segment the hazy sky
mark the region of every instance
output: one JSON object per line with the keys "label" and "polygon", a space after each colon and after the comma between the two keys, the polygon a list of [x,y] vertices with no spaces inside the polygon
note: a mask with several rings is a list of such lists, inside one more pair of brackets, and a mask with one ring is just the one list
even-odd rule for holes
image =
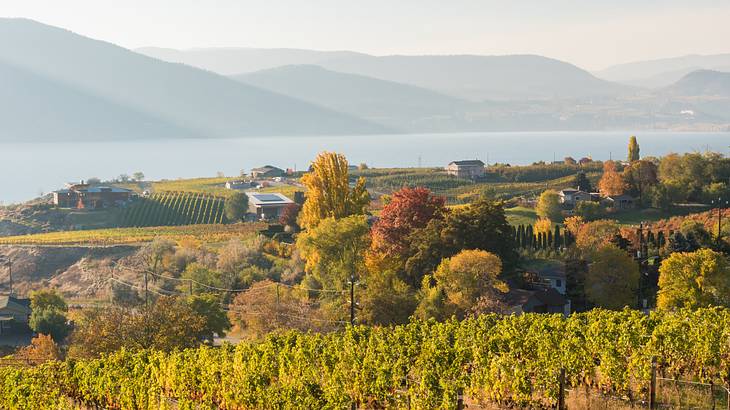
{"label": "hazy sky", "polygon": [[599,69],[616,63],[697,53],[702,54],[730,52],[730,1],[726,0],[446,0],[205,0],[0,0],[0,15],[8,17],[24,17],[63,27],[87,36],[112,42],[125,47],[156,46],[178,48],[225,46],[309,48],[327,50],[344,49],[376,54],[505,54],[534,53],[568,61],[589,69]]}

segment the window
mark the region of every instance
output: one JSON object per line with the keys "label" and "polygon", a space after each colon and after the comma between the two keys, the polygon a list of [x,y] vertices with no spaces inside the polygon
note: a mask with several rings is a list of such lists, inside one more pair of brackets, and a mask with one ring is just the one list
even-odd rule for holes
{"label": "window", "polygon": [[558,279],[556,279],[555,284],[556,282],[556,287],[561,287],[562,285],[562,280]]}

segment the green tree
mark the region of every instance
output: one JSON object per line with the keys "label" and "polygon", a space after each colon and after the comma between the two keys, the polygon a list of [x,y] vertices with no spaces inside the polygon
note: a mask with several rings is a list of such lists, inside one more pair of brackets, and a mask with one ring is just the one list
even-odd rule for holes
{"label": "green tree", "polygon": [[242,192],[235,192],[225,199],[224,209],[226,217],[229,221],[234,222],[241,221],[245,216],[248,210],[248,204],[249,200],[247,195]]}
{"label": "green tree", "polygon": [[414,290],[392,271],[387,271],[380,273],[370,273],[366,278],[364,291],[358,294],[359,303],[361,307],[360,316],[363,322],[374,325],[385,325],[407,323],[417,306],[417,302]]}
{"label": "green tree", "polygon": [[661,309],[695,308],[705,307],[711,305],[730,306],[730,266],[727,259],[722,253],[707,249],[700,249],[694,252],[679,252],[673,253],[662,262],[659,271],[659,290],[657,300],[657,306]]}
{"label": "green tree", "polygon": [[559,222],[563,220],[561,206],[558,193],[553,190],[546,190],[539,197],[536,207],[536,213],[539,217],[546,218],[554,222]]}
{"label": "green tree", "polygon": [[609,309],[620,309],[626,306],[634,306],[636,302],[636,293],[638,288],[639,272],[638,264],[624,251],[610,244],[601,247],[592,254],[592,261],[585,282],[585,288],[587,299],[597,306]]}
{"label": "green tree", "polygon": [[55,290],[40,290],[31,293],[30,297],[32,313],[29,322],[30,328],[37,333],[49,335],[59,344],[68,335],[70,328],[67,322],[66,313],[68,309],[66,303],[60,293]]}
{"label": "green tree", "polygon": [[317,226],[298,235],[297,246],[306,262],[305,269],[319,283],[326,289],[344,289],[351,276],[359,277],[365,270],[365,254],[370,245],[369,226],[365,215],[354,215],[340,219],[328,218],[321,220]]}
{"label": "green tree", "polygon": [[134,172],[132,176],[133,180],[137,182],[143,181],[145,177],[144,173],[140,171],[136,171],[138,172]]}
{"label": "green tree", "polygon": [[592,192],[593,190],[592,184],[583,171],[579,171],[575,176],[573,180],[572,186],[576,189],[586,192]]}
{"label": "green tree", "polygon": [[371,199],[365,187],[365,178],[359,178],[354,187],[350,188],[349,184],[348,163],[345,157],[341,154],[325,152],[319,154],[312,164],[310,171],[302,176],[301,181],[307,189],[307,196],[300,214],[300,225],[307,229],[317,226],[321,220],[328,218],[342,218],[347,216],[364,214]]}
{"label": "green tree", "polygon": [[631,162],[638,161],[640,158],[640,150],[639,145],[635,136],[631,136],[630,139],[628,147],[628,154],[627,161],[631,163]]}
{"label": "green tree", "polygon": [[605,215],[605,210],[598,202],[588,201],[579,201],[576,205],[574,211],[575,215],[580,217],[587,221],[592,221],[600,219]]}
{"label": "green tree", "polygon": [[644,193],[651,187],[658,183],[657,172],[657,168],[655,164],[649,161],[637,160],[624,168],[622,175],[628,194],[637,197],[642,201],[644,198]]}
{"label": "green tree", "polygon": [[226,313],[222,308],[218,296],[210,294],[189,296],[187,302],[193,312],[198,315],[204,318],[205,323],[199,334],[199,339],[204,340],[212,341],[215,335],[217,335],[222,338],[225,337],[227,331],[231,330],[231,324]]}

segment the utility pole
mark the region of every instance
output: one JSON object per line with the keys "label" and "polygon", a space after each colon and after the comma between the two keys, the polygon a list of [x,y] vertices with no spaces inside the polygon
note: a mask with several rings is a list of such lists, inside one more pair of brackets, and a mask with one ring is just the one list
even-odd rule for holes
{"label": "utility pole", "polygon": [[643,264],[642,260],[648,256],[644,254],[643,233],[643,222],[644,221],[640,222],[638,231],[639,241],[637,253],[636,255],[639,266],[639,276],[637,298],[637,307],[640,311],[643,309],[642,296],[642,288]]}
{"label": "utility pole", "polygon": [[354,274],[352,274],[350,280],[350,324],[354,326],[355,320],[355,308],[354,293],[355,279]]}
{"label": "utility pole", "polygon": [[4,266],[8,268],[9,280],[9,296],[12,296],[13,292],[12,268],[12,262],[10,258],[8,257],[0,257],[0,261],[3,265]]}
{"label": "utility pole", "polygon": [[723,203],[722,198],[718,198],[718,201],[712,200],[711,203],[717,205],[718,228],[717,238],[717,243],[719,246],[722,242],[722,213],[723,205],[727,206],[729,201],[727,200]]}

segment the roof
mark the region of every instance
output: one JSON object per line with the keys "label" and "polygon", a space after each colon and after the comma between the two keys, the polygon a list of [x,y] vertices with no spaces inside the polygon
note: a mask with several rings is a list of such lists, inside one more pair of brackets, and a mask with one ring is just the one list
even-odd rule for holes
{"label": "roof", "polygon": [[629,195],[623,194],[621,195],[612,195],[606,196],[606,200],[607,199],[614,201],[632,201],[635,199]]}
{"label": "roof", "polygon": [[479,166],[483,167],[485,164],[481,160],[475,159],[473,160],[466,160],[452,161],[449,165],[453,164],[459,166]]}
{"label": "roof", "polygon": [[73,187],[69,189],[62,189],[52,192],[61,194],[65,193],[78,192],[99,193],[103,192],[124,193],[130,193],[134,191],[128,189],[110,186],[94,186],[92,187],[86,187],[77,189]]}
{"label": "roof", "polygon": [[565,297],[561,295],[558,291],[553,288],[548,288],[550,289],[540,290],[510,289],[506,297],[506,301],[509,306],[522,306],[528,302],[531,298],[535,298],[544,305],[551,306],[563,306],[567,303]]}
{"label": "roof", "polygon": [[249,200],[252,204],[256,206],[277,205],[282,205],[295,203],[292,200],[280,193],[248,193]]}
{"label": "roof", "polygon": [[273,170],[284,171],[284,170],[274,166],[270,165],[266,165],[258,168],[254,168],[250,171],[255,172],[267,172]]}
{"label": "roof", "polygon": [[17,298],[13,296],[6,295],[2,295],[0,298],[0,309],[4,309],[10,307],[22,309],[26,309],[30,314],[30,299],[25,299]]}
{"label": "roof", "polygon": [[568,188],[569,189],[564,189],[559,192],[565,194],[570,194],[578,192],[580,192],[580,191],[576,189]]}

